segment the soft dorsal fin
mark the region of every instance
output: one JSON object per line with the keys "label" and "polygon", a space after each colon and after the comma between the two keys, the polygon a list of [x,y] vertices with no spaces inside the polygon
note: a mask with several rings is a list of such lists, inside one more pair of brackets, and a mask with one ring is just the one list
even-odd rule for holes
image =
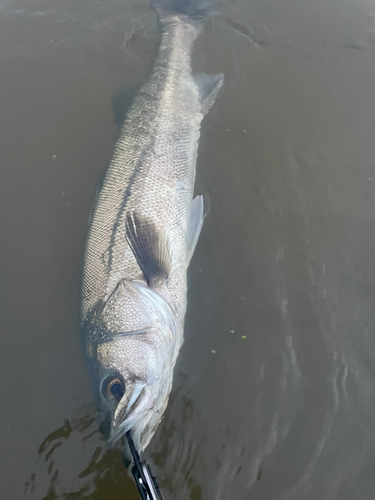
{"label": "soft dorsal fin", "polygon": [[201,113],[206,114],[212,106],[215,100],[219,90],[223,83],[223,74],[212,75],[208,75],[203,73],[199,73],[194,76],[194,80],[199,92],[199,96],[201,104]]}
{"label": "soft dorsal fin", "polygon": [[195,249],[202,228],[204,217],[204,207],[203,196],[199,195],[194,198],[191,203],[190,212],[188,222],[186,238],[187,252],[186,258],[187,260],[187,264],[189,264]]}
{"label": "soft dorsal fin", "polygon": [[160,233],[153,222],[143,218],[135,212],[128,212],[126,216],[126,238],[139,266],[142,271],[149,286],[153,287],[160,283],[160,281],[167,279],[170,272],[170,258],[169,243],[165,236]]}

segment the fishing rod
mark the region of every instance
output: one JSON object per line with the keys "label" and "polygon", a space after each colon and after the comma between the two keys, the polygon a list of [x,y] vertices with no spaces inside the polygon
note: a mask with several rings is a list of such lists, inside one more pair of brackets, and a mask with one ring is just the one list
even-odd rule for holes
{"label": "fishing rod", "polygon": [[132,469],[132,473],[142,500],[163,500],[156,478],[152,475],[149,464],[141,459],[141,458],[135,447],[130,431],[126,432],[126,436],[133,459],[134,463]]}

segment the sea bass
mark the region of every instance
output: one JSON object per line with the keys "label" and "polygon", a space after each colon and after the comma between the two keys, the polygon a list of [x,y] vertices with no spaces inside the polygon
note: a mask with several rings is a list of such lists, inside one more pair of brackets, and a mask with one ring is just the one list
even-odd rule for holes
{"label": "sea bass", "polygon": [[173,370],[183,339],[184,320],[187,302],[187,270],[203,224],[203,196],[193,197],[198,140],[202,118],[212,106],[224,76],[191,75],[191,48],[202,27],[204,18],[209,14],[211,2],[199,0],[150,0],[158,12],[161,29],[161,42],[150,77],[136,95],[121,130],[111,161],[100,186],[92,213],[85,247],[81,305],[81,325],[84,348],[102,415],[109,427],[109,441],[114,442],[130,429],[136,447],[140,452],[146,447],[155,432],[167,405],[172,384]]}

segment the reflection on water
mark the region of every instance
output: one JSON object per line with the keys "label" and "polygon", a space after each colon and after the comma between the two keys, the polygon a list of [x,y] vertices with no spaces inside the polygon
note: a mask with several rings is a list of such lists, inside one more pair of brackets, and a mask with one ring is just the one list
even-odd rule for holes
{"label": "reflection on water", "polygon": [[[49,434],[40,444],[34,468],[24,488],[25,498],[47,500],[62,499],[69,500],[87,498],[92,500],[124,498],[138,500],[139,495],[134,482],[124,465],[121,445],[109,449],[100,433],[95,408],[91,405],[84,405],[75,417],[65,420],[62,426]],[[170,400],[171,412],[167,413],[164,424],[155,441],[157,445],[149,456],[151,463],[164,492],[172,498],[176,495],[193,500],[202,500],[202,487],[194,476],[199,451],[194,434],[199,418],[190,398],[184,395],[181,387],[171,393]],[[165,474],[174,467],[179,472],[175,475]],[[187,376],[179,372],[178,377],[181,381],[187,380]],[[186,444],[186,428],[190,429],[188,436],[189,440]],[[79,467],[72,467],[73,463]]]}
{"label": "reflection on water", "polygon": [[[202,488],[194,472],[198,462],[199,449],[196,439],[195,432],[199,424],[199,417],[197,411],[194,407],[191,398],[184,394],[181,384],[187,381],[187,375],[179,372],[177,376],[176,387],[172,392],[169,399],[169,410],[166,414],[161,427],[153,441],[154,449],[151,456],[158,469],[158,478],[165,491],[169,493],[169,497],[191,498],[193,500],[201,500]],[[176,474],[166,474],[166,470],[176,470]]]}
{"label": "reflection on water", "polygon": [[[92,407],[84,406],[77,416],[69,420],[67,419],[62,426],[51,433],[45,438],[39,448],[35,471],[31,475],[30,480],[25,483],[25,498],[39,498],[45,500],[64,499],[69,500],[86,498],[92,500],[133,498],[138,500],[138,492],[133,481],[127,474],[123,461],[121,449],[108,449],[104,441],[98,446],[98,436],[100,440],[96,416]],[[72,473],[67,466],[66,461],[76,463],[80,468],[74,468],[74,477],[66,477]],[[70,481],[73,485],[70,491],[66,491],[66,486]]]}

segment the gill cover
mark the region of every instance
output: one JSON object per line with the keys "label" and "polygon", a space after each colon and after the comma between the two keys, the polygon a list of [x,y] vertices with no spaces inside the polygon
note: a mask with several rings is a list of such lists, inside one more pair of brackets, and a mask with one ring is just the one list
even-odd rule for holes
{"label": "gill cover", "polygon": [[122,279],[118,285],[106,302],[102,310],[102,320],[107,330],[111,335],[116,337],[126,335],[132,335],[146,332],[152,327],[159,325],[168,327],[175,338],[177,326],[174,315],[168,303],[156,292],[142,283]]}

